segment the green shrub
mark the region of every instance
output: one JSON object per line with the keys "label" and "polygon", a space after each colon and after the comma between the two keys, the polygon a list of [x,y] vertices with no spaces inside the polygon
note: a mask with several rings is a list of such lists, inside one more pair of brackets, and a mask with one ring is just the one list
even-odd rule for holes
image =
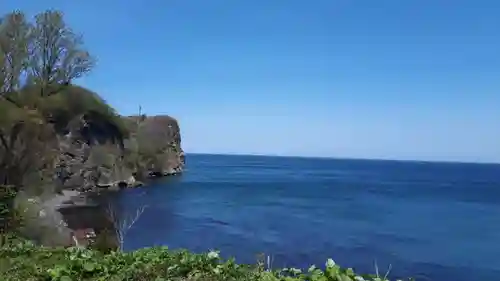
{"label": "green shrub", "polygon": [[244,265],[236,264],[233,259],[225,261],[219,258],[218,252],[211,252],[203,254],[195,254],[184,251],[170,251],[165,247],[147,248],[128,253],[112,252],[105,254],[94,250],[78,248],[55,248],[39,247],[29,242],[21,242],[6,245],[0,249],[0,279],[7,281],[21,280],[42,281],[113,280],[148,281],[176,280],[197,281],[223,280],[298,281],[333,281],[386,280],[382,277],[357,275],[350,269],[342,269],[331,260],[326,263],[325,269],[312,267],[304,273],[298,269],[266,270],[262,263],[254,265]]}
{"label": "green shrub", "polygon": [[4,185],[0,185],[0,245],[5,244],[7,234],[18,228],[20,222],[19,217],[16,211],[13,207],[14,201],[16,194],[14,187]]}
{"label": "green shrub", "polygon": [[72,84],[60,92],[42,100],[38,107],[51,122],[55,123],[56,128],[67,128],[70,121],[79,116],[84,114],[88,118],[87,122],[90,122],[95,127],[104,131],[112,131],[116,138],[123,139],[128,137],[128,130],[124,122],[117,112],[109,105],[97,94],[87,89]]}

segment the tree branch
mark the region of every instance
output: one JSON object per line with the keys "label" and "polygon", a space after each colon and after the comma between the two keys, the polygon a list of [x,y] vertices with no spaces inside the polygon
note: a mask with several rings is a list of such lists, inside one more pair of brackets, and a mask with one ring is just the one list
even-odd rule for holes
{"label": "tree branch", "polygon": [[0,142],[1,142],[3,146],[7,153],[9,150],[9,148],[8,143],[5,137],[5,134],[1,128],[0,131]]}
{"label": "tree branch", "polygon": [[138,220],[141,216],[147,207],[146,205],[140,206],[142,207],[137,208],[134,216],[126,216],[122,217],[118,215],[116,209],[113,205],[109,203],[107,207],[107,213],[109,218],[113,225],[115,234],[119,244],[118,246],[120,251],[123,250],[124,240],[127,233]]}

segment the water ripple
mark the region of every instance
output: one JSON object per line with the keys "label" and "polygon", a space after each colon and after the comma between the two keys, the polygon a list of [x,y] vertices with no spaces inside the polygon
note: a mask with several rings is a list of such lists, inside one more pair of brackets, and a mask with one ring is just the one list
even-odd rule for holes
{"label": "water ripple", "polygon": [[142,204],[148,204],[148,209],[127,236],[126,249],[155,245],[167,245],[174,248],[186,248],[197,252],[217,248],[226,256],[235,256],[239,262],[255,262],[258,253],[267,253],[273,256],[275,266],[293,266],[306,267],[312,264],[323,264],[328,257],[332,257],[342,265],[353,267],[364,272],[373,272],[375,260],[382,269],[392,263],[392,277],[413,275],[422,280],[451,280],[455,281],[494,280],[500,275],[500,223],[500,165],[486,165],[425,163],[266,157],[188,155],[189,172],[180,177],[162,180],[142,190],[141,197],[136,190],[121,192],[119,200],[130,209]]}

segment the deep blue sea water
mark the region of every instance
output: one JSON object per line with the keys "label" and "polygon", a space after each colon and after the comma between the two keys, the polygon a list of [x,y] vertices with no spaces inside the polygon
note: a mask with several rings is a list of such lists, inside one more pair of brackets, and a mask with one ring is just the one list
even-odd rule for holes
{"label": "deep blue sea water", "polygon": [[243,156],[187,155],[187,171],[181,176],[158,181],[142,189],[127,190],[119,194],[121,203],[132,211],[137,206],[145,204],[149,206],[128,234],[125,247],[131,249],[156,245],[166,245],[172,248],[184,248],[199,252],[215,249],[220,250],[223,256],[234,256],[238,262],[254,263],[259,252],[273,256],[273,265],[277,267],[289,266],[306,267],[312,264],[323,265],[327,258],[331,257],[342,266],[353,267],[358,271],[373,273],[375,261],[382,272],[392,264],[391,277],[412,276],[420,280],[461,281],[484,280],[500,280],[500,165],[461,164],[379,161]]}

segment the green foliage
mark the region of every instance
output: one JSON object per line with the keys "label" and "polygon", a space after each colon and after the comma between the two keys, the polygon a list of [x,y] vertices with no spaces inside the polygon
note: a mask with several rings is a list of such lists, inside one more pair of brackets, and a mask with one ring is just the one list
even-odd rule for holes
{"label": "green foliage", "polygon": [[121,116],[98,95],[95,93],[79,86],[72,85],[60,92],[44,99],[44,102],[38,107],[43,113],[45,117],[56,125],[56,128],[67,128],[72,120],[80,116],[84,116],[91,125],[102,131],[110,131],[118,138],[122,139],[128,137],[128,131]]}
{"label": "green foliage", "polygon": [[[51,126],[43,121],[43,117],[36,110],[15,108],[1,112],[0,117],[0,184],[6,184],[13,185],[17,188],[27,185],[41,185],[39,179],[44,176],[47,169],[53,162],[55,155],[55,137],[54,132]],[[0,102],[0,112],[2,109],[2,102]]]}
{"label": "green foliage", "polygon": [[88,248],[91,249],[95,250],[101,253],[108,254],[112,252],[117,250],[119,247],[119,243],[116,236],[115,231],[107,229],[103,229],[100,233],[97,234],[96,238],[92,241],[91,242]]}
{"label": "green foliage", "polygon": [[377,281],[388,280],[383,277],[356,275],[352,269],[342,269],[331,260],[326,263],[325,269],[312,267],[305,273],[298,269],[266,270],[262,264],[250,265],[243,265],[237,264],[232,260],[223,260],[219,258],[218,252],[211,252],[204,254],[195,254],[184,251],[169,251],[166,247],[148,248],[128,253],[118,252],[112,252],[105,254],[93,250],[78,248],[48,248],[36,246],[29,242],[19,242],[10,244],[0,248],[0,275],[2,280],[9,281],[19,280],[46,281],[111,280],[120,281],[124,280],[137,281],[186,280],[192,281],[223,280],[296,281],[355,281],[368,280]]}
{"label": "green foliage", "polygon": [[13,205],[14,199],[16,195],[15,189],[11,186],[4,186],[0,185],[0,235],[4,236],[3,235],[9,232],[16,227],[15,219],[15,215]]}

